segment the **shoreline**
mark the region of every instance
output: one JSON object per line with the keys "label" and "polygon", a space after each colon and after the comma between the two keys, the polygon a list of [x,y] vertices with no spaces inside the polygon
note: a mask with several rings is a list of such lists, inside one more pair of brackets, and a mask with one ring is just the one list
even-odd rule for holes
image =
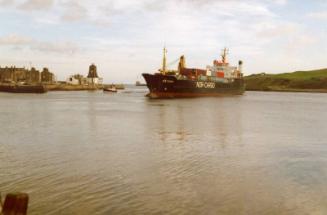
{"label": "shoreline", "polygon": [[258,74],[254,74],[244,77],[246,85],[246,91],[264,91],[269,92],[267,91],[284,92],[297,92],[320,93],[327,93],[327,69],[319,69],[321,70],[302,71],[298,71],[290,73],[270,74],[262,73]]}
{"label": "shoreline", "polygon": [[300,92],[304,93],[302,92],[309,93],[327,93],[327,89],[263,89],[265,90],[261,89],[246,89],[246,91],[250,91],[265,92],[297,92],[302,93]]}

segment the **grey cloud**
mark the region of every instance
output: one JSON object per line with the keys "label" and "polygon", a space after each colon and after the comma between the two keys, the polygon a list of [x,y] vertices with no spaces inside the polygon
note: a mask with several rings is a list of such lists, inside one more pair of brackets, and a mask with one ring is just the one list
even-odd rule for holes
{"label": "grey cloud", "polygon": [[18,6],[19,9],[26,10],[40,10],[51,9],[54,4],[54,0],[28,0]]}
{"label": "grey cloud", "polygon": [[10,46],[14,48],[12,49],[18,50],[16,49],[28,48],[32,50],[47,53],[73,54],[77,52],[81,49],[79,47],[76,43],[69,41],[50,41],[52,42],[44,41],[40,41],[27,37],[14,34],[10,34],[12,35],[8,35],[0,37],[0,46]]}
{"label": "grey cloud", "polygon": [[70,2],[63,5],[63,6],[65,9],[64,13],[62,16],[62,20],[65,21],[72,22],[82,20],[87,18],[87,9],[78,3],[76,2]]}
{"label": "grey cloud", "polygon": [[257,28],[260,29],[257,33],[257,36],[261,38],[265,38],[269,39],[276,38],[284,38],[293,35],[297,33],[300,35],[302,33],[299,33],[301,29],[299,25],[291,23],[279,23],[281,24],[270,26],[266,24],[268,23],[262,23],[257,25]]}
{"label": "grey cloud", "polygon": [[156,0],[149,2],[145,2],[144,5],[144,9],[145,9],[149,11],[162,11],[165,7],[165,2],[164,2],[160,0]]}
{"label": "grey cloud", "polygon": [[58,42],[37,42],[31,46],[31,49],[34,50],[47,53],[70,54],[73,54],[80,50],[79,46],[76,44],[72,42],[68,41],[60,41]]}
{"label": "grey cloud", "polygon": [[327,20],[327,10],[325,11],[312,12],[306,15],[309,19],[310,18],[320,20]]}
{"label": "grey cloud", "polygon": [[0,6],[10,6],[14,4],[16,2],[13,0],[0,0]]}
{"label": "grey cloud", "polygon": [[288,0],[273,0],[274,3],[279,5],[283,5],[287,4]]}
{"label": "grey cloud", "polygon": [[33,40],[30,38],[24,36],[20,36],[15,34],[11,34],[9,35],[8,35],[0,37],[0,45],[24,45],[32,43]]}
{"label": "grey cloud", "polygon": [[[47,24],[59,24],[62,22],[72,23],[77,22],[83,22],[87,24],[103,27],[111,26],[117,20],[123,23],[123,19],[130,20],[127,22],[133,22],[134,19],[142,19],[148,14],[152,15],[164,13],[168,18],[171,13],[177,13],[188,16],[196,16],[200,13],[206,14],[214,11],[217,16],[236,18],[242,16],[246,18],[254,16],[266,17],[274,15],[264,3],[258,3],[258,0],[250,0],[246,2],[239,0],[168,0],[164,1],[160,0],[140,0],[136,1],[118,0],[97,1],[87,0],[22,0],[14,2],[14,0],[0,0],[1,3],[12,4],[16,5],[19,9],[30,13],[31,9],[37,12],[47,11],[41,16],[32,15],[35,20]],[[285,1],[283,0],[275,0],[278,1]]]}
{"label": "grey cloud", "polygon": [[[215,10],[218,16],[219,15],[238,16],[242,15],[253,16],[273,16],[274,14],[268,9],[267,3],[263,3],[262,1],[256,0],[250,0],[246,1],[242,0],[168,0],[166,1],[154,0],[143,1],[143,9],[150,11],[159,11],[157,12],[163,11],[167,9],[170,10],[175,7],[182,11],[184,9],[188,9],[190,14],[200,10],[204,12],[209,12],[207,11]],[[275,0],[278,1],[286,1],[284,0]]]}

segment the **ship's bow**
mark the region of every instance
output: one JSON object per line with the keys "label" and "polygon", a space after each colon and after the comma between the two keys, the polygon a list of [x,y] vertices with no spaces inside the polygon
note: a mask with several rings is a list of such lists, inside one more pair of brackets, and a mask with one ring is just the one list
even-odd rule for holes
{"label": "ship's bow", "polygon": [[157,98],[156,93],[155,93],[157,88],[159,84],[159,79],[155,77],[157,76],[153,74],[143,73],[142,75],[144,78],[146,82],[146,84],[150,92],[145,96],[152,98]]}

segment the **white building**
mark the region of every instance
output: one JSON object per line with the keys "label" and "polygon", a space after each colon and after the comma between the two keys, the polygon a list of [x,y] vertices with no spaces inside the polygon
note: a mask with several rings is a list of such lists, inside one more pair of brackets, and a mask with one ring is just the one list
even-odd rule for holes
{"label": "white building", "polygon": [[79,85],[80,83],[78,82],[80,82],[77,78],[76,79],[74,75],[70,76],[66,81],[67,84],[75,85]]}

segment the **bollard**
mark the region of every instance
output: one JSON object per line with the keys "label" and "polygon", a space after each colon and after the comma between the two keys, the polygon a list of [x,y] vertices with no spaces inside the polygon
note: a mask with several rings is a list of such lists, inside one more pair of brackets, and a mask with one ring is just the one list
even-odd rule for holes
{"label": "bollard", "polygon": [[7,194],[3,205],[3,212],[2,210],[3,215],[26,215],[27,213],[28,205],[28,201],[29,199],[28,194],[22,193],[9,193],[11,194]]}

